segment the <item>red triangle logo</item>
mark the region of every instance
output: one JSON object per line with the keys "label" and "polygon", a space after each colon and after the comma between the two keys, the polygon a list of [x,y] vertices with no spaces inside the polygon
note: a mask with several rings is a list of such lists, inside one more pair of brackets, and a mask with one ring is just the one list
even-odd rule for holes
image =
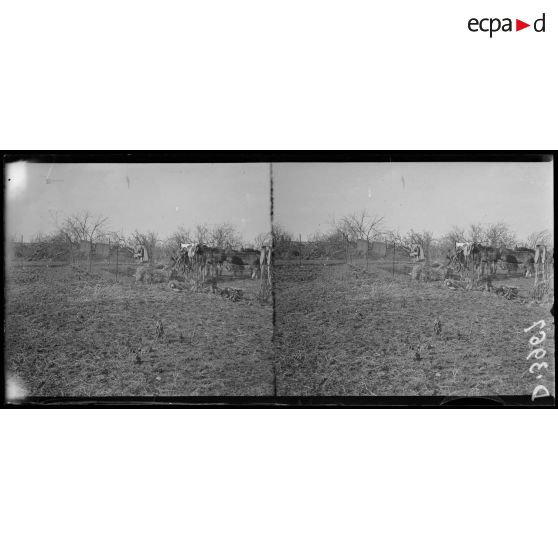
{"label": "red triangle logo", "polygon": [[519,31],[526,28],[530,26],[530,24],[524,22],[518,19],[516,19],[516,31]]}

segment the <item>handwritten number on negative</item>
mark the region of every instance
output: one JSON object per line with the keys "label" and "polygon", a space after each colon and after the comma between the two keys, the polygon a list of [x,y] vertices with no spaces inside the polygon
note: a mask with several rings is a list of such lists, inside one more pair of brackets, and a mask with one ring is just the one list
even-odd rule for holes
{"label": "handwritten number on negative", "polygon": [[541,359],[545,357],[547,351],[541,348],[539,348],[531,351],[527,357],[527,361],[528,360],[533,356],[537,359]]}
{"label": "handwritten number on negative", "polygon": [[540,335],[541,337],[539,338],[536,336],[531,337],[529,341],[529,342],[531,346],[535,346],[540,344],[544,341],[546,337],[546,332],[541,330]]}
{"label": "handwritten number on negative", "polygon": [[534,323],[529,327],[524,329],[524,332],[528,332],[529,331],[533,328],[538,325],[541,329],[545,327],[546,325],[546,324],[544,320],[540,320],[540,321]]}
{"label": "handwritten number on negative", "polygon": [[540,363],[536,362],[534,363],[533,363],[529,369],[530,374],[531,373],[535,373],[534,368],[537,367],[537,371],[540,371],[541,368],[548,368],[548,363],[544,362]]}

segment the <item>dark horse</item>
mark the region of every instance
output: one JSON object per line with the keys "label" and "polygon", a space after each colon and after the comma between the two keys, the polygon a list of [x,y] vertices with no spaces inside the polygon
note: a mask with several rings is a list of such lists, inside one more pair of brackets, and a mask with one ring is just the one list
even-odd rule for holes
{"label": "dark horse", "polygon": [[497,266],[497,262],[501,260],[502,256],[500,249],[490,246],[484,246],[479,243],[473,243],[471,253],[474,270],[478,271],[480,277],[485,274],[485,269],[488,269],[488,274],[492,275],[496,274]]}

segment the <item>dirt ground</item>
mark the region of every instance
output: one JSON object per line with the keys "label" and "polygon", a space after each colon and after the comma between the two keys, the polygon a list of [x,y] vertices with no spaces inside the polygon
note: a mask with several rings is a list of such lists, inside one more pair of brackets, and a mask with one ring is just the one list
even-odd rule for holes
{"label": "dirt ground", "polygon": [[[367,268],[330,261],[277,262],[274,269],[275,333],[271,303],[263,304],[256,299],[260,283],[246,278],[222,277],[218,286],[242,289],[245,297],[235,303],[216,294],[171,291],[166,283],[148,285],[134,281],[135,265],[123,266],[116,283],[113,269],[96,265],[92,272],[65,264],[13,261],[6,268],[6,304],[5,363],[6,377],[16,380],[29,395],[54,397],[153,396],[273,396],[274,367],[278,396],[359,395],[414,395],[475,396],[531,394],[536,385],[544,385],[554,395],[554,327],[548,303],[536,304],[528,297],[534,280],[500,273],[492,283],[519,287],[519,298],[513,301],[486,291],[449,290],[440,282],[413,281],[409,275],[411,266],[394,268],[389,262],[372,261]],[[545,322],[544,358],[527,360],[530,339],[539,329],[523,330],[542,318]],[[534,375],[528,369],[534,361],[549,364]],[[162,321],[165,335],[157,338],[156,321]],[[436,333],[435,321],[439,318],[441,331]]]}
{"label": "dirt ground", "polygon": [[[494,286],[510,285],[519,287],[519,299],[509,300],[492,292],[445,288],[442,281],[422,282],[410,279],[407,269],[399,268],[393,277],[390,262],[372,262],[367,269],[334,262],[307,261],[302,266],[297,262],[277,262],[275,268],[275,336],[278,395],[303,396],[334,395],[424,395],[455,396],[530,395],[538,384],[542,384],[554,395],[555,347],[553,319],[549,312],[550,303],[535,303],[528,297],[533,285],[533,278],[511,277],[501,272],[493,281]],[[527,359],[530,350],[529,339],[540,330],[523,331],[541,318],[546,321],[546,338],[541,346],[547,354],[536,362],[547,362],[549,367],[533,374],[528,371],[535,358]],[[437,317],[442,331],[436,332]]]}
{"label": "dirt ground", "polygon": [[[13,379],[30,395],[59,397],[70,396],[88,397],[115,396],[244,396],[273,395],[272,348],[272,305],[259,302],[256,298],[260,283],[246,278],[222,278],[220,285],[244,290],[244,298],[235,302],[215,294],[171,291],[167,283],[147,285],[133,280],[134,266],[121,270],[117,284],[112,270],[95,267],[94,273],[64,264],[13,260],[6,268],[6,294],[5,364],[6,377]],[[163,323],[164,335],[157,338],[156,324],[159,319]]]}

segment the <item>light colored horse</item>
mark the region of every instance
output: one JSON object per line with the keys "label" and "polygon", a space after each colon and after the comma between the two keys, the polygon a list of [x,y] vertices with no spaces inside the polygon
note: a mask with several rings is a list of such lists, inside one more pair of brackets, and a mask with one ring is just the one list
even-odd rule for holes
{"label": "light colored horse", "polygon": [[535,272],[535,284],[537,284],[539,280],[539,276],[542,280],[546,280],[548,278],[547,257],[547,247],[544,245],[536,245],[534,258]]}
{"label": "light colored horse", "polygon": [[260,265],[261,281],[264,282],[264,276],[267,275],[267,282],[271,287],[271,270],[272,248],[270,245],[262,245],[260,251]]}

